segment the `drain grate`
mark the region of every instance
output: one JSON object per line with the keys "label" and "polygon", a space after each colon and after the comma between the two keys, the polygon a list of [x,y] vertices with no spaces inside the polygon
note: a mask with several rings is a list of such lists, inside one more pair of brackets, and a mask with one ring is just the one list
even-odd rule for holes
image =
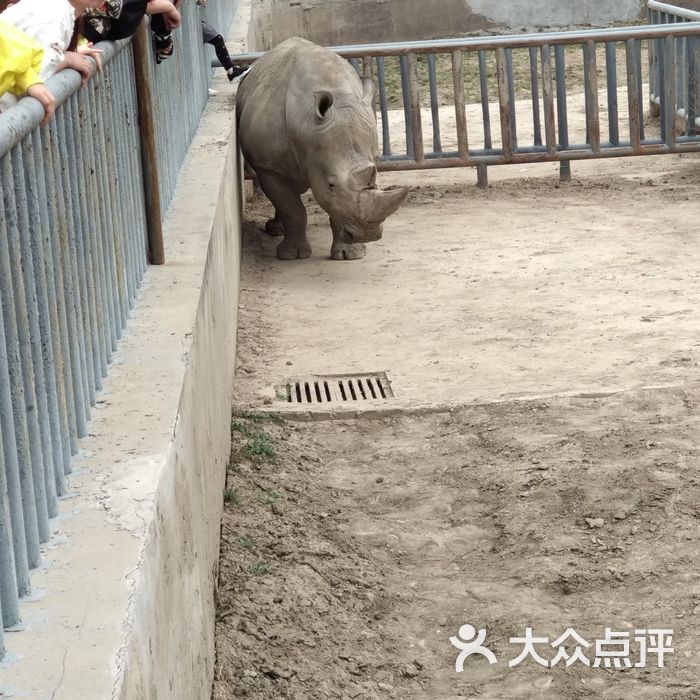
{"label": "drain grate", "polygon": [[282,387],[278,388],[278,396],[289,403],[312,404],[317,404],[380,400],[393,398],[393,393],[390,382],[385,372],[378,373],[314,376],[291,379]]}

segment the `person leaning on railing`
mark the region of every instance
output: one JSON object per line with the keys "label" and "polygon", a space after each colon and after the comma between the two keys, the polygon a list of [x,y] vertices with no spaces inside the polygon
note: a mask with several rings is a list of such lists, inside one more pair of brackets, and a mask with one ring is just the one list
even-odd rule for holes
{"label": "person leaning on railing", "polygon": [[110,40],[114,41],[131,36],[137,29],[145,14],[151,15],[157,58],[161,60],[158,45],[158,35],[163,34],[161,51],[167,53],[168,49],[172,52],[172,43],[170,37],[170,31],[180,25],[181,18],[176,6],[179,2],[174,5],[166,0],[106,0],[102,8],[86,12],[85,25],[85,35],[90,41],[97,42],[104,40]]}
{"label": "person leaning on railing", "polygon": [[45,111],[45,117],[41,126],[46,124],[52,117],[55,111],[55,98],[45,86],[39,76],[44,53],[43,48],[39,43],[13,26],[0,19],[0,97],[7,92],[16,99],[26,95],[36,98],[41,103]]}
{"label": "person leaning on railing", "polygon": [[[0,15],[0,20],[18,30],[42,46],[43,54],[37,77],[43,83],[55,73],[66,68],[72,68],[80,73],[83,83],[89,78],[91,66],[87,60],[88,55],[95,60],[99,69],[101,65],[100,52],[89,44],[78,47],[81,22],[81,17],[87,9],[102,6],[105,0],[21,0],[10,4]],[[6,91],[4,95],[0,94],[0,110],[9,108],[17,101],[14,93]],[[0,63],[4,63],[4,57],[0,55]]]}

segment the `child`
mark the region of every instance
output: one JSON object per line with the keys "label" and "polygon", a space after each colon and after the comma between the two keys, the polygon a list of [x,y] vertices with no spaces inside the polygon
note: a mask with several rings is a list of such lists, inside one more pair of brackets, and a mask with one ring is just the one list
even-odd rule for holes
{"label": "child", "polygon": [[[89,78],[91,67],[85,56],[91,56],[96,62],[99,70],[101,66],[100,52],[90,45],[75,51],[69,50],[76,37],[79,20],[85,10],[103,5],[105,0],[22,0],[8,6],[0,17],[6,24],[18,30],[41,46],[43,55],[36,75],[39,81],[43,82],[57,72],[65,68],[71,68],[79,72],[84,83]],[[34,87],[28,93],[43,99],[46,112],[47,106],[52,115],[55,108],[55,100],[48,100],[47,91]],[[0,96],[0,109],[9,109],[17,100],[14,92],[10,91]]]}
{"label": "child", "polygon": [[30,37],[15,27],[0,19],[0,72],[0,97],[7,93],[17,98],[26,94],[38,100],[44,108],[45,117],[41,125],[44,126],[52,117],[55,111],[55,98],[44,85],[39,75],[44,53],[42,46]]}
{"label": "child", "polygon": [[100,66],[99,56],[100,52],[90,47],[84,48],[79,52],[67,50],[74,36],[76,22],[87,9],[101,7],[105,0],[23,0],[9,6],[0,16],[2,20],[18,29],[43,46],[43,57],[38,76],[43,82],[56,72],[65,68],[72,68],[80,72],[85,81],[89,75],[90,67],[84,56],[92,56]]}

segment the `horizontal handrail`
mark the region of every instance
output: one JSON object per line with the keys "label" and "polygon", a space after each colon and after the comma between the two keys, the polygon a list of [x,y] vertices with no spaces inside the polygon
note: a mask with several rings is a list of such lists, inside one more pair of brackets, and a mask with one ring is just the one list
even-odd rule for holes
{"label": "horizontal handrail", "polygon": [[648,0],[647,7],[648,10],[663,12],[674,16],[683,18],[692,21],[696,21],[700,20],[700,12],[676,6],[655,0]]}
{"label": "horizontal handrail", "polygon": [[[39,101],[31,97],[25,97],[10,109],[0,114],[0,158],[4,156],[16,145],[20,142],[40,125],[44,118],[44,110]],[[81,75],[73,69],[65,69],[50,77],[45,84],[56,100],[57,109],[81,89]],[[95,46],[102,51],[102,60],[105,68],[131,39],[117,42],[101,42]],[[97,71],[97,65],[93,59],[89,57],[91,80]]]}

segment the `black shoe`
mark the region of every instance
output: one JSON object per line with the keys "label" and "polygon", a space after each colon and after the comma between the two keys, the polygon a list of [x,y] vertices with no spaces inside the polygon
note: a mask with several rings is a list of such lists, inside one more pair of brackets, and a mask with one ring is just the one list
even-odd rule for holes
{"label": "black shoe", "polygon": [[244,75],[250,68],[250,66],[234,66],[227,73],[228,79],[232,82],[238,78]]}

